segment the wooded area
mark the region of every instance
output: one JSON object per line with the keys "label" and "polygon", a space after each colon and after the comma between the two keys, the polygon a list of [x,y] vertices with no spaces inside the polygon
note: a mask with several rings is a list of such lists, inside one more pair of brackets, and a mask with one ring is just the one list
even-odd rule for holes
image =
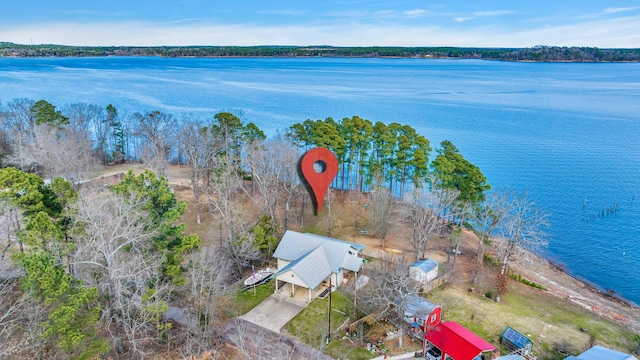
{"label": "wooded area", "polygon": [[563,62],[640,62],[640,49],[604,49],[589,47],[538,46],[531,48],[468,48],[446,47],[344,47],[322,46],[188,46],[174,47],[170,46],[142,47],[123,46],[115,47],[89,46],[71,46],[44,44],[40,45],[29,45],[0,42],[0,57],[35,57],[96,56],[150,56],[173,57],[389,57],[412,58],[451,58],[514,61]]}

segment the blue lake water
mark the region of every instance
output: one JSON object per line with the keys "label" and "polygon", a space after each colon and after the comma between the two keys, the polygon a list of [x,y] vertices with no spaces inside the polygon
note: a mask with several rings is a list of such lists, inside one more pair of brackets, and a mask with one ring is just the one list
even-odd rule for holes
{"label": "blue lake water", "polygon": [[[518,63],[467,60],[373,59],[170,59],[137,57],[90,58],[0,59],[0,101],[5,104],[15,98],[45,99],[57,106],[77,102],[115,105],[121,113],[156,110],[182,115],[209,117],[220,111],[241,111],[245,121],[253,122],[270,134],[306,119],[342,118],[356,115],[374,121],[407,123],[429,138],[435,149],[444,138],[452,141],[469,160],[479,166],[495,189],[526,193],[550,215],[549,245],[544,254],[568,268],[570,272],[640,304],[640,93],[640,64]],[[602,208],[620,207],[616,213],[601,217]]]}

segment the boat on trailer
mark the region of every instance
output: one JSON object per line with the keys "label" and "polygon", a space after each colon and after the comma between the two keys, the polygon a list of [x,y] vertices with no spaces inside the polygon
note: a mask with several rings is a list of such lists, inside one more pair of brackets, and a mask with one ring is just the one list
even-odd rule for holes
{"label": "boat on trailer", "polygon": [[244,286],[252,286],[262,284],[260,283],[265,282],[274,274],[274,270],[268,267],[265,269],[260,270],[256,271],[253,271],[251,276],[248,278],[244,280]]}

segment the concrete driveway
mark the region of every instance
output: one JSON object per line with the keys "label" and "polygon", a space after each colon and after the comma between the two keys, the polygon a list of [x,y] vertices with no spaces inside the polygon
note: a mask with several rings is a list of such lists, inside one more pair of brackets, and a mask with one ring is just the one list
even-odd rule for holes
{"label": "concrete driveway", "polygon": [[300,312],[307,306],[307,302],[295,298],[280,292],[272,295],[265,300],[253,309],[239,318],[279,333],[282,327]]}

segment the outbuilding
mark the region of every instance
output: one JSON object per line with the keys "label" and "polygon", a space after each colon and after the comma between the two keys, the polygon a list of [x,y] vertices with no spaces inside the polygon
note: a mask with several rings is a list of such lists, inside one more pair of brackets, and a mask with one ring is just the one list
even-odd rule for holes
{"label": "outbuilding", "polygon": [[501,345],[503,346],[511,352],[516,352],[521,355],[530,355],[532,348],[532,341],[526,336],[517,331],[511,327],[507,327],[501,336]]}
{"label": "outbuilding", "polygon": [[424,356],[430,360],[475,360],[479,359],[486,360],[493,359],[497,353],[496,347],[489,343],[460,324],[456,322],[441,322],[434,330],[429,331],[424,335],[423,352]]}
{"label": "outbuilding", "polygon": [[437,278],[438,274],[438,270],[439,264],[434,260],[430,258],[419,260],[410,265],[409,272],[411,278],[425,285]]}
{"label": "outbuilding", "polygon": [[[411,325],[414,331],[419,331],[426,332],[431,329],[433,329],[440,323],[442,310],[441,306],[431,302],[424,298],[414,294],[410,294],[405,297],[403,307],[404,313],[403,320]],[[396,304],[398,307],[400,304]]]}

